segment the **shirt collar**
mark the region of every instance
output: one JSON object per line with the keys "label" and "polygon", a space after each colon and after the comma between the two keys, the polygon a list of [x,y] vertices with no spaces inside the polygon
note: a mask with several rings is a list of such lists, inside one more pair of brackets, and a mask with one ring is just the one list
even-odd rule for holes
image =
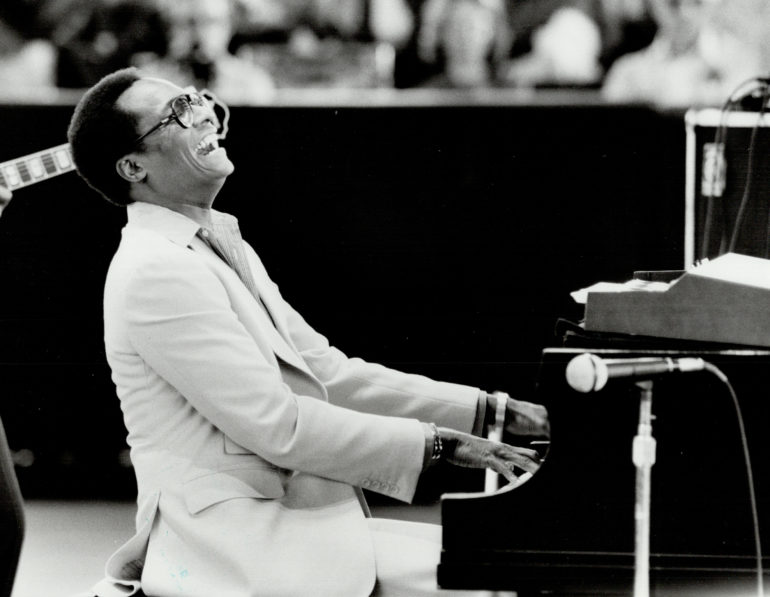
{"label": "shirt collar", "polygon": [[[164,207],[146,202],[137,201],[127,206],[128,226],[152,230],[162,235],[180,246],[188,246],[201,228],[199,224],[190,218],[180,213]],[[212,221],[222,217],[227,217],[227,214],[212,209]]]}

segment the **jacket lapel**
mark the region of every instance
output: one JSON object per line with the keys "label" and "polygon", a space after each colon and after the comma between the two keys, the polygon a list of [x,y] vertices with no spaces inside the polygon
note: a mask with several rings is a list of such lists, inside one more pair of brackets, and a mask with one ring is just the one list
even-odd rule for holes
{"label": "jacket lapel", "polygon": [[[285,330],[281,333],[280,315],[275,308],[275,301],[271,301],[266,295],[266,284],[255,275],[255,283],[260,297],[265,306],[260,305],[259,301],[231,268],[204,242],[195,236],[191,241],[189,246],[198,253],[220,272],[222,279],[226,281],[226,285],[229,293],[237,293],[253,306],[254,315],[260,329],[261,337],[267,339],[271,349],[276,357],[308,374],[312,375],[307,366],[286,339]],[[269,309],[270,313],[266,312],[265,308]]]}
{"label": "jacket lapel", "polygon": [[[258,293],[270,315],[263,309],[258,300],[241,280],[237,273],[216,254],[211,247],[196,235],[201,226],[182,214],[156,205],[140,202],[136,202],[128,206],[128,225],[155,231],[176,244],[189,247],[202,256],[217,271],[227,287],[229,293],[238,295],[245,303],[253,307],[253,314],[259,329],[260,338],[266,339],[274,355],[284,362],[315,378],[304,361],[293,346],[283,320],[283,315],[279,305],[281,301],[270,292],[270,287],[263,269],[254,266],[252,260],[247,256]],[[271,320],[275,320],[275,326]]]}

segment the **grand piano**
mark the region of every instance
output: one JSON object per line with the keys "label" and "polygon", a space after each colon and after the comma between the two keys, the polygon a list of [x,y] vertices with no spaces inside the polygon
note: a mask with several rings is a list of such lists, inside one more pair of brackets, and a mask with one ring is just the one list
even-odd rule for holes
{"label": "grand piano", "polygon": [[[493,493],[445,494],[441,501],[443,548],[437,576],[441,588],[517,591],[519,597],[530,595],[633,595],[635,562],[635,467],[632,461],[632,445],[639,421],[640,389],[632,379],[610,379],[602,391],[583,393],[573,390],[566,381],[565,370],[574,357],[589,352],[603,359],[650,357],[699,357],[719,368],[734,390],[742,413],[753,472],[759,526],[755,529],[745,462],[735,405],[726,383],[708,371],[670,374],[652,378],[652,434],[658,443],[651,478],[649,581],[651,596],[755,596],[759,591],[757,532],[763,545],[770,546],[770,523],[770,347],[589,331],[578,327],[566,331],[561,345],[543,349],[539,375],[531,399],[547,406],[551,422],[551,442],[544,463],[531,479],[516,487],[506,486]],[[762,559],[764,571],[770,569],[770,558]]]}

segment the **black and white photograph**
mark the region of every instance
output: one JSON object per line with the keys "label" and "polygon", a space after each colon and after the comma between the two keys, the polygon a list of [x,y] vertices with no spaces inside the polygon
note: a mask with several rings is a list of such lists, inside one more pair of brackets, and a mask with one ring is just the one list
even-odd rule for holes
{"label": "black and white photograph", "polygon": [[770,82],[770,0],[2,0],[0,7],[0,358],[0,597],[763,597],[770,584],[770,401]]}

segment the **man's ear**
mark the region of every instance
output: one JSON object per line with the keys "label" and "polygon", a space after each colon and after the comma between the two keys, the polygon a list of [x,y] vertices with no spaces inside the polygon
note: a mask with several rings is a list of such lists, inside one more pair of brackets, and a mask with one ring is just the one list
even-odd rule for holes
{"label": "man's ear", "polygon": [[129,154],[119,159],[116,163],[116,170],[121,177],[129,182],[140,182],[147,176],[147,172],[144,168],[141,163],[134,159],[133,155]]}

